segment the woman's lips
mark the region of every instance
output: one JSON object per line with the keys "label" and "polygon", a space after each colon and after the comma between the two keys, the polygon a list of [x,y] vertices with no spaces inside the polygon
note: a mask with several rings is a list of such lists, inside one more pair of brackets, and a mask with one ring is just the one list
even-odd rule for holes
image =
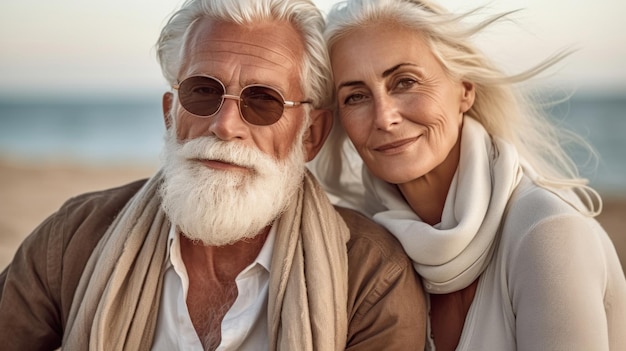
{"label": "woman's lips", "polygon": [[398,153],[403,151],[413,144],[413,143],[419,139],[419,135],[418,137],[407,138],[381,145],[373,149],[376,151],[386,154],[393,154]]}

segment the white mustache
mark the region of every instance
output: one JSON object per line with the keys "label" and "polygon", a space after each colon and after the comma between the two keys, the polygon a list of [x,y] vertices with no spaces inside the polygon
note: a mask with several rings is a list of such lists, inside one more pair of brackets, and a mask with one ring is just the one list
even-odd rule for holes
{"label": "white mustache", "polygon": [[200,137],[178,145],[176,152],[178,156],[184,159],[189,159],[216,160],[255,170],[258,170],[260,164],[271,162],[273,158],[256,149],[242,145],[236,142],[220,140],[214,137]]}

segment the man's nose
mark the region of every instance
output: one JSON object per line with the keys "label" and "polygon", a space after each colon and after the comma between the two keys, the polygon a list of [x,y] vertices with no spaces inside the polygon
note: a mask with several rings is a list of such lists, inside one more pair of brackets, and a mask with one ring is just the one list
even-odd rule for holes
{"label": "man's nose", "polygon": [[217,112],[214,116],[208,118],[212,120],[210,121],[209,130],[210,134],[215,136],[222,140],[243,139],[249,131],[248,124],[241,118],[239,107],[239,97],[231,95],[225,95],[221,108]]}

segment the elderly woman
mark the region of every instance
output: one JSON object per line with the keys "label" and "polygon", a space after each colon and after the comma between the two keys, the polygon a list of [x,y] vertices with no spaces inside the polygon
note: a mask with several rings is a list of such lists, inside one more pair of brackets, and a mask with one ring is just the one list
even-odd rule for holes
{"label": "elderly woman", "polygon": [[[626,283],[615,249],[606,233],[594,218],[602,206],[597,192],[586,186],[560,145],[564,133],[550,124],[512,85],[531,78],[559,60],[564,55],[558,55],[517,76],[506,76],[469,42],[471,36],[506,13],[474,26],[463,27],[464,16],[452,15],[431,2],[412,0],[354,0],[336,5],[329,14],[326,32],[335,82],[338,124],[317,162],[313,166],[329,192],[373,217],[393,233],[412,259],[429,295],[429,348],[440,350],[626,350]],[[358,165],[358,155],[363,160],[362,178],[349,171]],[[345,147],[346,134],[355,148]]]}

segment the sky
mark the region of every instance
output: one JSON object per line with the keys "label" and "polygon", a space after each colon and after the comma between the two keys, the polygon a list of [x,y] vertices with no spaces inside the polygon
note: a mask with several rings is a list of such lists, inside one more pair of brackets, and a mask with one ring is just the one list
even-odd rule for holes
{"label": "sky", "polygon": [[[167,89],[154,55],[154,43],[165,20],[182,1],[178,0],[111,0],[103,1],[81,0],[5,0],[0,3],[0,97],[23,96],[132,95],[149,95]],[[626,95],[626,33],[626,0],[597,0],[593,2],[576,2],[569,0],[512,0],[487,2],[480,0],[443,0],[439,3],[453,11],[467,10],[479,6],[487,6],[483,13],[488,14],[517,9],[523,10],[512,16],[513,21],[500,23],[478,38],[478,44],[509,72],[514,72],[527,68],[560,49],[572,47],[578,50],[544,77],[546,84],[567,86],[580,90],[618,91]],[[322,10],[327,11],[335,0],[315,0]]]}

